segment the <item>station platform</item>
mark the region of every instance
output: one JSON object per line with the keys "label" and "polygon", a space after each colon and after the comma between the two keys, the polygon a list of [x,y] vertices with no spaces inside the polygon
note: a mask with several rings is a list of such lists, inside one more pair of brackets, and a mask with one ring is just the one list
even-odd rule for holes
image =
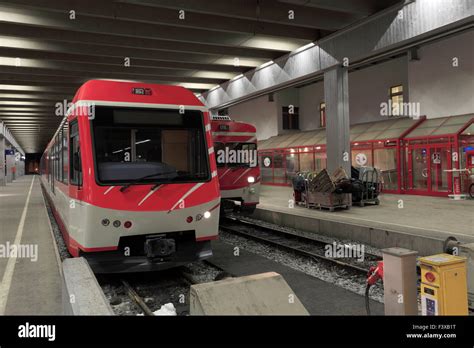
{"label": "station platform", "polygon": [[[234,254],[234,250],[232,245],[219,241],[212,241],[213,257],[208,260],[210,263],[220,267],[235,276],[244,276],[268,272],[277,272],[282,276],[311,315],[367,315],[365,307],[365,297],[355,293],[319,279],[271,260],[247,251],[241,250],[238,258]],[[382,303],[370,300],[371,313],[374,315],[384,315],[384,306]]]}
{"label": "station platform", "polygon": [[[368,205],[364,207],[354,206],[347,210],[338,210],[331,212],[325,210],[311,209],[295,204],[293,208],[289,208],[289,200],[293,200],[293,189],[289,187],[262,185],[261,190],[260,203],[252,217],[275,224],[315,233],[344,240],[350,240],[370,245],[377,248],[400,247],[418,251],[420,255],[432,255],[443,251],[443,244],[447,237],[453,236],[463,243],[474,243],[474,200],[452,200],[442,197],[433,197],[409,195],[380,194],[380,206]],[[404,205],[400,209],[400,199]]]}
{"label": "station platform", "polygon": [[38,176],[24,176],[5,186],[0,188],[0,315],[62,315],[62,289],[59,258],[55,248],[49,220]]}

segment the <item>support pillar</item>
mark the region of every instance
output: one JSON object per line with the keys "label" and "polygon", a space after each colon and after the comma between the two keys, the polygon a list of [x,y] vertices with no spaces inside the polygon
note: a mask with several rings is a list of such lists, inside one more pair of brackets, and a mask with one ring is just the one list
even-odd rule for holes
{"label": "support pillar", "polygon": [[5,170],[6,166],[5,155],[5,139],[4,137],[0,135],[0,186],[5,186],[6,184]]}
{"label": "support pillar", "polygon": [[[13,179],[12,174],[12,168],[15,164],[15,162],[14,155],[8,154],[5,156],[6,168],[6,181],[7,183],[11,183]],[[11,154],[12,149],[9,145],[7,148]]]}
{"label": "support pillar", "polygon": [[349,103],[348,78],[348,70],[342,66],[338,66],[324,73],[324,88],[326,115],[326,131],[327,143],[326,147],[327,159],[327,170],[331,173],[338,168],[342,167],[350,177],[351,163],[350,138]]}
{"label": "support pillar", "polygon": [[385,315],[418,315],[417,294],[416,251],[396,247],[392,248],[383,249],[384,275],[383,279],[384,285],[384,295]]}

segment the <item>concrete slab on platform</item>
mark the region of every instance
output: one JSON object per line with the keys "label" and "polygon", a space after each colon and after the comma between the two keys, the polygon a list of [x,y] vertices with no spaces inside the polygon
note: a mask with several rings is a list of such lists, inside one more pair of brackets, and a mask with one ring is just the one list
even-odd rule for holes
{"label": "concrete slab on platform", "polygon": [[229,278],[219,281],[192,285],[190,293],[190,315],[310,315],[293,291],[281,275],[274,272],[264,273],[234,278]]}
{"label": "concrete slab on platform", "polygon": [[[330,283],[326,282],[304,273],[258,255],[241,249],[238,256],[234,256],[234,249],[232,245],[219,241],[212,241],[213,257],[209,259],[211,263],[238,277],[268,272],[276,272],[282,276],[294,292],[296,296],[311,315],[366,315],[365,302],[365,297]],[[371,313],[374,315],[384,315],[384,307],[382,303],[370,300]]]}

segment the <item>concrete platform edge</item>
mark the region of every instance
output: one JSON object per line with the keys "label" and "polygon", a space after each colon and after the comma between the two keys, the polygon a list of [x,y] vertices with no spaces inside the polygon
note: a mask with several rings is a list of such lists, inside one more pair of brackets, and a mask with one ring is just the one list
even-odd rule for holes
{"label": "concrete platform edge", "polygon": [[390,247],[400,247],[418,251],[420,256],[430,255],[443,252],[443,248],[444,240],[420,235],[411,234],[403,231],[360,225],[352,223],[321,219],[316,217],[309,217],[263,208],[257,208],[252,217],[270,223],[297,229],[308,233],[304,235],[311,238],[311,233],[342,239],[346,239],[366,244],[380,249]]}
{"label": "concrete platform edge", "polygon": [[95,276],[87,262],[83,257],[66,259],[63,262],[63,290],[62,294],[63,306],[63,315],[115,315],[101,288]]}

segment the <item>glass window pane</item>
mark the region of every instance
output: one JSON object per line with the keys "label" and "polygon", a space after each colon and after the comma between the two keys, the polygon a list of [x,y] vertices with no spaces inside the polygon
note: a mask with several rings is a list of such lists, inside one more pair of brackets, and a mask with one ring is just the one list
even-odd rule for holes
{"label": "glass window pane", "polygon": [[286,155],[286,183],[291,184],[293,178],[299,170],[298,155],[299,154],[293,153]]}
{"label": "glass window pane", "polygon": [[327,156],[325,152],[319,152],[315,153],[315,171],[318,172],[326,168],[327,162]]}
{"label": "glass window pane", "polygon": [[313,171],[314,169],[313,153],[301,153],[300,156],[300,171]]}
{"label": "glass window pane", "polygon": [[268,152],[264,152],[266,153],[260,153],[259,156],[259,160],[260,168],[262,183],[273,183],[273,158],[272,153]]}
{"label": "glass window pane", "polygon": [[403,92],[403,86],[401,85],[397,86],[395,86],[391,88],[391,94],[399,93]]}
{"label": "glass window pane", "polygon": [[397,153],[396,148],[384,148],[380,149],[374,149],[374,164],[375,168],[379,169],[382,177],[383,189],[394,190],[398,189],[398,182],[397,159]]}
{"label": "glass window pane", "polygon": [[131,182],[152,183],[202,181],[209,177],[209,171],[201,113],[196,111],[188,111],[184,114],[180,114],[177,110],[153,109],[127,109],[102,107],[96,109],[96,117],[92,122],[92,127],[94,138],[98,180],[104,183],[127,183]]}
{"label": "glass window pane", "polygon": [[279,152],[275,152],[273,157],[273,161],[274,179],[274,183],[286,183],[286,173],[284,165],[283,156],[283,154]]}

